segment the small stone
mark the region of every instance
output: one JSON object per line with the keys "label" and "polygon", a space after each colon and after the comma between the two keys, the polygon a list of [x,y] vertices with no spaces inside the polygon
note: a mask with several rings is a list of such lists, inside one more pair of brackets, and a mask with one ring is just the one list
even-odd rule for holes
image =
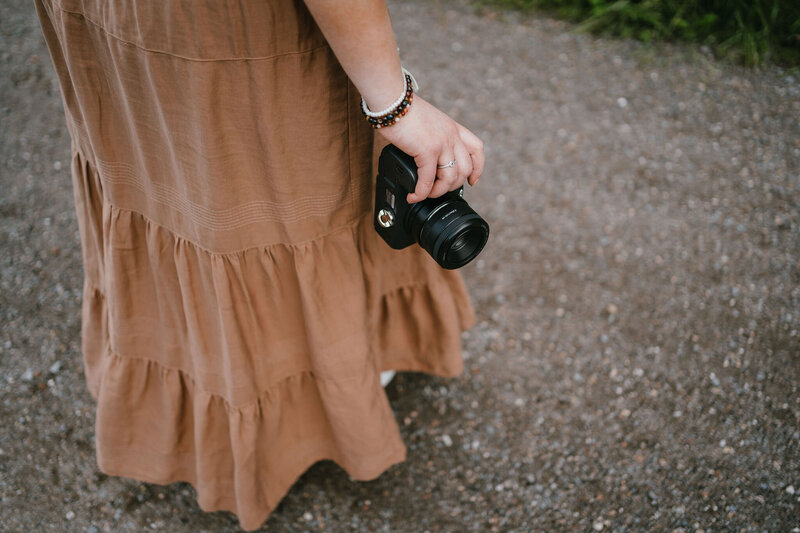
{"label": "small stone", "polygon": [[451,438],[448,434],[443,434],[441,438],[443,443],[448,447],[452,446],[453,442]]}
{"label": "small stone", "polygon": [[307,522],[309,522],[313,520],[313,514],[307,511],[303,515],[303,519]]}
{"label": "small stone", "polygon": [[565,313],[565,310],[562,308],[558,308],[556,311],[556,316],[561,317],[563,317]]}
{"label": "small stone", "polygon": [[785,488],[785,492],[790,495],[794,495],[796,491],[793,485],[789,485]]}
{"label": "small stone", "polygon": [[65,516],[67,520],[71,520],[75,518],[75,513],[71,510],[67,512]]}
{"label": "small stone", "polygon": [[54,364],[49,367],[49,371],[51,374],[55,374],[59,372],[62,367],[62,365],[61,361],[56,361]]}
{"label": "small stone", "polygon": [[593,529],[596,531],[602,531],[604,527],[604,525],[602,521],[598,520],[593,523]]}
{"label": "small stone", "polygon": [[627,107],[628,103],[627,99],[624,97],[619,97],[617,100],[617,104],[620,108],[624,108],[623,109]]}
{"label": "small stone", "polygon": [[29,368],[22,374],[20,379],[24,382],[29,382],[33,380],[34,376],[34,374],[33,369]]}

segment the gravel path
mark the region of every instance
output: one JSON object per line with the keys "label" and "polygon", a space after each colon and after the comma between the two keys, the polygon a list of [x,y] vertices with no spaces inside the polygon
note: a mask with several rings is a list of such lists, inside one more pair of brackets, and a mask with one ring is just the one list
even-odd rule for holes
{"label": "gravel path", "polygon": [[[410,456],[372,482],[353,482],[334,462],[318,462],[297,483],[264,528],[270,531],[707,531],[800,531],[800,75],[771,68],[758,72],[718,63],[696,47],[642,44],[571,34],[569,24],[550,20],[475,12],[463,3],[394,0],[391,9],[405,65],[416,75],[424,95],[482,136],[489,160],[483,180],[466,196],[491,224],[493,236],[482,256],[463,270],[479,315],[479,325],[464,335],[467,367],[462,377],[447,380],[414,373],[399,373],[388,389]],[[200,512],[189,485],[156,486],[101,475],[94,464],[93,404],[84,386],[80,354],[80,251],[69,176],[69,142],[58,90],[31,1],[7,0],[0,7],[0,247],[0,531],[237,531],[232,514]]]}

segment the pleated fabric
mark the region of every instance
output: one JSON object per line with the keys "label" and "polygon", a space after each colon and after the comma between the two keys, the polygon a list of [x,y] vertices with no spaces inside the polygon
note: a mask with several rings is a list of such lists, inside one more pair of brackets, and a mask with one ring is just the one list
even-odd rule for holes
{"label": "pleated fabric", "polygon": [[377,155],[382,147],[358,111],[359,97],[301,0],[164,1],[34,0],[58,79],[72,142],[71,174],[83,256],[82,348],[87,387],[97,403],[96,444],[98,467],[105,473],[161,484],[184,480],[195,486],[201,509],[234,511],[244,529],[258,529],[303,472],[318,460],[332,459],[357,480],[371,480],[406,458],[407,451],[379,377],[381,370],[417,371],[452,377],[463,372],[460,333],[475,324],[474,312],[459,272],[443,270],[417,245],[401,251],[391,250],[374,231],[371,218]]}

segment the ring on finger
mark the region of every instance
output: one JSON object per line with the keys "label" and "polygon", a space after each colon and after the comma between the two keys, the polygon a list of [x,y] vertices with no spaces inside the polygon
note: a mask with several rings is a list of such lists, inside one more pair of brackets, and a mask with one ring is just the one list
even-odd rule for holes
{"label": "ring on finger", "polygon": [[437,168],[441,169],[446,168],[454,167],[456,163],[456,161],[455,160],[451,160],[450,162],[444,165],[437,165]]}

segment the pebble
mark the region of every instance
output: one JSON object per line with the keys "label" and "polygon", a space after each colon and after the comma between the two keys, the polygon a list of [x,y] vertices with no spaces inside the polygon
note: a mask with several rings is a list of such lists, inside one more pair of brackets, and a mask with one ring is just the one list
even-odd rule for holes
{"label": "pebble", "polygon": [[71,510],[67,512],[65,516],[67,520],[71,520],[75,518],[75,513]]}
{"label": "pebble", "polygon": [[34,373],[33,369],[29,368],[23,372],[23,373],[20,378],[23,382],[28,382],[32,381],[34,377]]}
{"label": "pebble", "polygon": [[49,373],[54,374],[58,373],[62,367],[62,363],[61,361],[57,361],[49,367]]}
{"label": "pebble", "polygon": [[453,442],[451,438],[448,434],[443,434],[441,438],[442,442],[448,447],[452,446]]}
{"label": "pebble", "polygon": [[795,489],[793,485],[789,485],[785,488],[785,492],[790,495],[794,495],[795,493]]}

